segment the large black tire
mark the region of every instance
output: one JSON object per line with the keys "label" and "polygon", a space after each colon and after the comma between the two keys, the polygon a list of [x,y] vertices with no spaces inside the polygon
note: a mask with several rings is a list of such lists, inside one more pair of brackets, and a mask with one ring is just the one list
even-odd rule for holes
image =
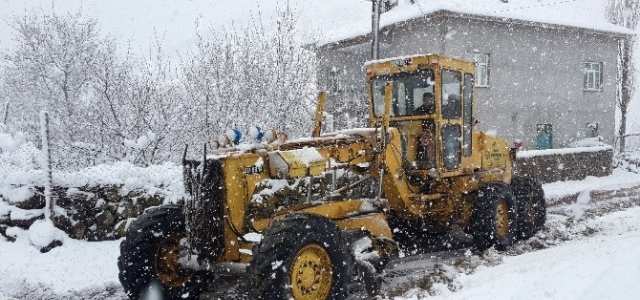
{"label": "large black tire", "polygon": [[[341,300],[346,298],[348,285],[351,280],[352,261],[347,244],[338,227],[328,219],[313,214],[292,214],[275,223],[264,232],[262,242],[254,247],[254,255],[248,270],[250,279],[248,289],[249,299],[269,300],[274,299],[324,299]],[[312,274],[312,285],[303,277]]]}
{"label": "large black tire", "polygon": [[503,183],[491,183],[486,185],[481,186],[477,193],[472,206],[471,223],[471,230],[474,244],[478,250],[483,251],[493,246],[498,250],[504,250],[509,246],[513,244],[517,228],[517,210],[516,203],[509,186]]}
{"label": "large black tire", "polygon": [[530,238],[543,228],[546,221],[546,206],[544,194],[541,183],[530,177],[514,177],[511,182],[511,186],[516,202],[518,210],[518,228],[517,239],[524,240]]}
{"label": "large black tire", "polygon": [[174,258],[181,238],[186,235],[184,215],[182,206],[162,206],[151,210],[138,217],[134,225],[129,228],[126,235],[120,246],[120,255],[118,259],[119,277],[121,283],[129,298],[133,300],[143,299],[149,294],[161,295],[159,299],[171,300],[197,299],[206,287],[205,273],[190,270],[180,269],[174,260],[167,258]]}

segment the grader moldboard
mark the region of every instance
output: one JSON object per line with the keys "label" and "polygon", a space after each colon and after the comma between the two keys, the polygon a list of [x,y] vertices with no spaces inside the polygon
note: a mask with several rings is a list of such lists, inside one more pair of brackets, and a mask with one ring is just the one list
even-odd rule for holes
{"label": "grader moldboard", "polygon": [[[197,299],[211,281],[214,289],[223,288],[225,276],[241,276],[243,299],[345,299],[354,286],[364,286],[372,297],[378,293],[385,264],[396,255],[399,247],[420,246],[420,238],[457,229],[468,234],[479,251],[492,247],[501,250],[536,233],[543,226],[546,217],[543,190],[534,178],[512,176],[512,165],[517,151],[506,141],[475,130],[473,80],[476,68],[473,63],[439,55],[430,54],[374,61],[366,64],[371,127],[320,134],[325,94],[320,93],[313,138],[235,145],[231,143],[205,153],[203,159],[183,160],[185,189],[190,195],[184,206],[163,206],[149,209],[129,227],[118,262],[120,280],[130,299],[143,299],[154,292],[164,299]],[[426,110],[419,109],[424,93],[435,95],[434,107]]]}

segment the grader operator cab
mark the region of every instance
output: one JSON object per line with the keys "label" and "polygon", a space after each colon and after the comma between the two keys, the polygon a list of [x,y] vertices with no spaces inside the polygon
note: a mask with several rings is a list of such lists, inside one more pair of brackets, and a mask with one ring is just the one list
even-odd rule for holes
{"label": "grader operator cab", "polygon": [[241,276],[244,299],[345,299],[355,286],[365,286],[371,295],[378,293],[385,264],[403,247],[425,236],[458,228],[472,236],[475,247],[481,250],[494,246],[500,251],[518,239],[530,237],[543,226],[545,219],[544,195],[539,183],[531,178],[513,177],[512,166],[516,152],[507,141],[476,131],[474,125],[473,63],[438,55],[417,55],[371,62],[366,65],[370,108],[370,128],[346,130],[321,134],[322,112],[325,96],[320,94],[313,137],[289,141],[277,140],[239,145],[229,144],[205,153],[202,159],[183,160],[185,189],[190,195],[184,206],[163,206],[148,210],[129,227],[118,262],[120,280],[130,299],[141,299],[150,293],[160,293],[164,299],[197,299],[211,281],[214,290],[222,288],[224,277]]}

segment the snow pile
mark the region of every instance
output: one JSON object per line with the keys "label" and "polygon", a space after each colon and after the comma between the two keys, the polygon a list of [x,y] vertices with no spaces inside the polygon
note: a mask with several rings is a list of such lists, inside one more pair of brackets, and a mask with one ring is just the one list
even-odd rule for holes
{"label": "snow pile", "polygon": [[633,173],[640,174],[640,151],[634,151],[632,152],[625,152],[620,154],[617,158],[616,162],[619,168]]}
{"label": "snow pile", "polygon": [[[572,300],[593,299],[635,299],[640,290],[637,282],[640,277],[640,210],[638,198],[614,198],[601,203],[584,203],[584,214],[577,216],[572,208],[573,204],[553,208],[548,211],[548,218],[545,229],[529,240],[516,244],[505,253],[490,251],[481,256],[473,255],[468,251],[463,255],[459,254],[453,258],[448,258],[445,252],[432,254],[430,261],[437,261],[434,265],[421,266],[422,272],[403,284],[398,285],[397,289],[406,291],[399,296],[391,294],[393,300],[424,299],[436,300],[489,299],[568,299]],[[406,272],[415,265],[426,263],[422,260],[408,264],[404,268],[396,267],[391,273]],[[407,290],[407,286],[414,287]]]}
{"label": "snow pile", "polygon": [[565,197],[581,193],[582,191],[594,189],[596,186],[598,190],[605,190],[614,191],[622,189],[635,187],[640,184],[640,174],[630,172],[616,168],[613,170],[611,175],[603,177],[599,177],[587,176],[584,180],[576,181],[562,181],[544,184],[543,187],[547,201],[547,205],[552,204]]}
{"label": "snow pile", "polygon": [[259,190],[259,192],[254,194],[251,199],[251,203],[257,203],[261,204],[267,202],[264,200],[273,196],[277,192],[282,191],[286,189],[291,190],[295,190],[300,185],[300,181],[301,180],[297,179],[290,183],[286,180],[282,179],[267,179],[262,181],[256,186],[256,190]]}
{"label": "snow pile", "polygon": [[[46,226],[34,224],[34,228],[27,230],[16,228],[8,228],[12,236],[16,236],[16,242],[8,242],[0,236],[0,255],[2,266],[0,270],[0,300],[8,296],[24,299],[78,300],[84,299],[109,300],[120,299],[126,299],[118,280],[117,258],[119,241],[94,242],[78,241],[57,233]],[[34,240],[38,243],[44,243],[51,236],[60,237],[64,245],[54,248],[46,253],[41,253],[39,249],[32,246]]]}
{"label": "snow pile", "polygon": [[33,223],[28,231],[29,242],[30,241],[32,245],[41,250],[46,247],[50,246],[54,241],[61,241],[65,239],[66,235],[64,232],[54,226],[52,222],[43,220],[39,220]]}
{"label": "snow pile", "polygon": [[122,194],[135,190],[142,190],[149,195],[161,194],[165,199],[165,203],[174,203],[183,198],[185,194],[182,177],[182,166],[168,162],[160,165],[152,165],[148,167],[139,167],[127,162],[119,162],[112,165],[99,165],[81,170],[76,172],[54,172],[53,179],[54,185],[66,187],[99,186],[97,185],[120,185]]}
{"label": "snow pile", "polygon": [[145,135],[141,136],[136,140],[135,141],[127,139],[124,140],[124,145],[130,148],[141,150],[144,149],[149,146],[152,142],[156,140],[156,134],[150,131],[145,134]]}
{"label": "snow pile", "polygon": [[323,156],[318,152],[316,148],[304,147],[303,149],[299,149],[286,151],[287,153],[291,154],[296,162],[299,162],[308,167],[312,165],[324,162]]}
{"label": "snow pile", "polygon": [[[494,249],[490,249],[479,255],[474,255],[470,249],[456,251],[436,253],[431,254],[430,259],[437,261],[432,264],[416,264],[410,267],[397,266],[389,272],[406,272],[412,269],[421,270],[404,282],[396,283],[394,287],[387,291],[387,295],[391,296],[395,300],[432,299],[432,297],[443,296],[451,295],[460,290],[464,289],[463,281],[468,276],[472,276],[476,271],[502,264],[503,260],[502,254]],[[456,254],[459,255],[451,257]]]}
{"label": "snow pile", "polygon": [[578,195],[576,202],[573,207],[574,211],[574,215],[576,219],[582,218],[585,212],[584,207],[588,205],[591,200],[591,190],[586,189],[580,192]]}
{"label": "snow pile", "polygon": [[532,150],[520,151],[517,153],[517,157],[522,158],[527,158],[536,156],[555,155],[563,155],[579,153],[604,151],[613,150],[613,147],[609,145],[604,144],[597,146],[582,146],[571,148],[548,149],[542,150]]}
{"label": "snow pile", "polygon": [[[5,152],[9,152],[13,151],[17,149],[26,141],[26,137],[24,134],[20,133],[16,134],[15,136],[5,133],[0,133],[0,149],[3,153]],[[5,125],[0,123],[0,126],[5,127],[3,126]],[[0,132],[2,132],[5,130],[0,130]]]}
{"label": "snow pile", "polygon": [[[636,281],[640,278],[640,238],[637,233],[624,230],[608,235],[601,235],[596,238],[572,241],[561,247],[555,247],[518,256],[506,257],[503,264],[492,268],[479,268],[474,276],[465,276],[459,280],[465,288],[455,293],[429,298],[433,300],[446,299],[559,299],[574,300],[583,299],[635,299],[640,291]],[[640,209],[636,208],[629,211],[613,214],[609,218],[620,219],[631,213],[639,216]]]}
{"label": "snow pile", "polygon": [[587,138],[577,141],[570,143],[568,146],[572,148],[587,147],[598,147],[607,146],[606,144],[602,142],[602,137],[598,136],[599,137],[595,137]]}

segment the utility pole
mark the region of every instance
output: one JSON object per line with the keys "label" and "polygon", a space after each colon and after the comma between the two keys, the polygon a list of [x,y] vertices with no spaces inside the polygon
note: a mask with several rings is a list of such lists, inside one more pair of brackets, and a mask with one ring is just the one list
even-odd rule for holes
{"label": "utility pole", "polygon": [[372,42],[371,59],[376,61],[379,57],[379,36],[380,14],[380,5],[382,0],[372,0]]}

